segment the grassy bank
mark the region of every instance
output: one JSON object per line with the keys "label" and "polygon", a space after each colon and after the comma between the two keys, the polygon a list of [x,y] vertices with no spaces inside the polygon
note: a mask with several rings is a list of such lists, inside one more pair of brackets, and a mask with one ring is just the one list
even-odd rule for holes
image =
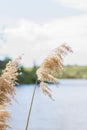
{"label": "grassy bank", "polygon": [[[73,65],[66,65],[68,66],[64,66],[64,70],[60,73],[62,74],[57,73],[53,74],[58,78],[69,79],[71,78],[76,79],[87,79],[87,66],[83,66]],[[22,66],[21,69],[22,74],[18,77],[20,85],[21,84],[28,84],[35,83],[36,79],[36,74],[35,74],[38,67],[39,66],[33,65],[34,66],[30,68],[26,68]],[[6,63],[9,63],[7,62],[11,59],[8,58],[6,58],[2,61],[0,61],[0,74],[1,72],[5,67]]]}
{"label": "grassy bank", "polygon": [[61,78],[70,78],[79,79],[77,78],[82,79],[87,79],[87,66],[79,66],[75,65],[73,66],[65,66],[62,74]]}
{"label": "grassy bank", "polygon": [[[71,66],[65,66],[63,72],[62,70],[61,74],[56,73],[54,74],[57,78],[70,79],[70,78],[73,79],[71,78],[76,79],[87,79],[87,66],[80,66],[75,65]],[[22,74],[19,78],[21,85],[22,83],[26,84],[27,82],[27,84],[31,83],[35,83],[36,79],[36,75],[35,74],[38,67],[35,66],[31,68],[23,68],[22,70]]]}

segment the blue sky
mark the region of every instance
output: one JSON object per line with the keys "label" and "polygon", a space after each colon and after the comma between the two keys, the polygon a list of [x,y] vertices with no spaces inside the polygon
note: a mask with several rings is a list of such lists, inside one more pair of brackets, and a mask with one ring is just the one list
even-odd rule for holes
{"label": "blue sky", "polygon": [[67,43],[73,48],[74,52],[73,54],[66,57],[65,60],[65,64],[72,64],[87,65],[87,61],[83,58],[87,55],[87,1],[85,0],[33,0],[14,0],[16,1],[8,0],[4,0],[2,1],[0,0],[0,46],[1,50],[0,53],[0,57],[1,59],[5,57],[5,56],[9,56],[12,58],[14,58],[23,53],[24,53],[23,59],[22,60],[22,64],[23,64],[28,67],[32,65],[35,60],[36,64],[40,65],[42,61],[53,48],[55,48],[61,44],[65,42]]}

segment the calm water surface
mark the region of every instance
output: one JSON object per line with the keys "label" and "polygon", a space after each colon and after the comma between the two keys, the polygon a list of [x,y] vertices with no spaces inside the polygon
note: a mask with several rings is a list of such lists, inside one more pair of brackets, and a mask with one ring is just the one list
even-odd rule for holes
{"label": "calm water surface", "polygon": [[[37,87],[35,96],[32,110],[31,115],[29,126],[29,130],[87,130],[87,80],[60,80],[59,87],[57,88],[53,85],[48,86],[52,89],[53,96],[54,94],[55,101],[53,101],[46,96],[45,96],[40,92],[39,87]],[[10,127],[11,125],[13,129],[11,130],[25,130],[26,123],[28,111],[32,95],[34,87],[34,85],[22,85],[24,86],[17,87],[16,90],[16,95],[15,97],[17,101],[16,103],[15,100],[9,108],[11,112],[11,119],[9,123]]]}

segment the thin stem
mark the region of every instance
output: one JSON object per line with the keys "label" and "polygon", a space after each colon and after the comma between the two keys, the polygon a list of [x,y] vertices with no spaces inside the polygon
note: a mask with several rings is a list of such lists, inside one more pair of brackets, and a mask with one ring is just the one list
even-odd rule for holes
{"label": "thin stem", "polygon": [[30,122],[30,116],[32,108],[34,98],[36,89],[37,83],[37,79],[36,81],[33,93],[30,106],[29,110],[28,115],[26,126],[26,130],[28,130],[29,120]]}

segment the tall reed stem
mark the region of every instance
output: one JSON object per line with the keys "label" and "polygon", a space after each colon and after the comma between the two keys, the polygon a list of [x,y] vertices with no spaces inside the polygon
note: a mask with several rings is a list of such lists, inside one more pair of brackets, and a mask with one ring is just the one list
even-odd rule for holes
{"label": "tall reed stem", "polygon": [[28,130],[29,120],[30,122],[30,116],[31,112],[34,99],[36,89],[37,83],[37,79],[36,81],[33,93],[30,106],[29,109],[27,121],[26,125],[26,129],[24,130]]}

